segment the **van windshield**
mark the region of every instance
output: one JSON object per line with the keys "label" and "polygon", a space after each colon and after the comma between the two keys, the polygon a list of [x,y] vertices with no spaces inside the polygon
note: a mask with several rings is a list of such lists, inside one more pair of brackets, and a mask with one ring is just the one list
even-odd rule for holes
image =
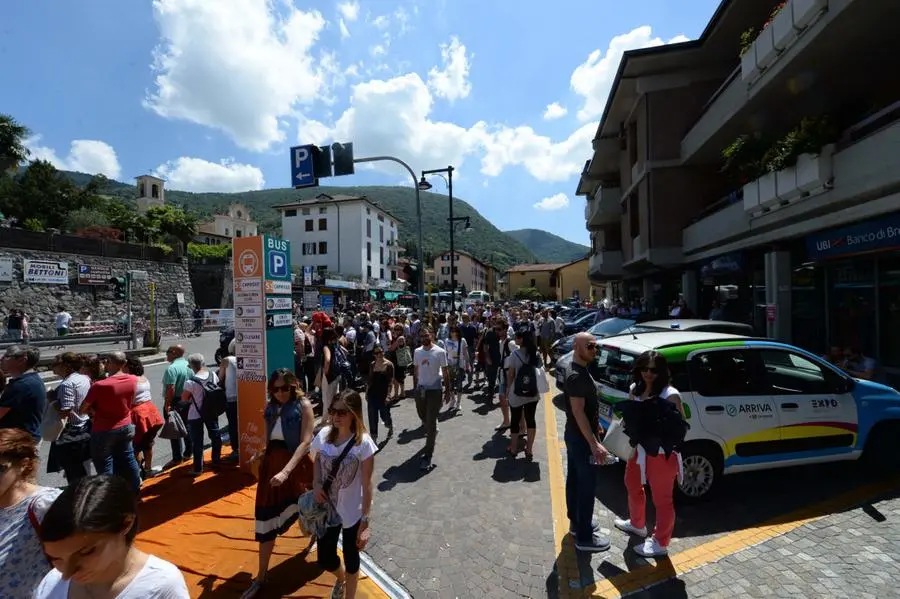
{"label": "van windshield", "polygon": [[633,378],[632,370],[637,356],[623,352],[617,347],[601,345],[598,350],[595,369],[591,373],[602,382],[619,391],[627,393]]}

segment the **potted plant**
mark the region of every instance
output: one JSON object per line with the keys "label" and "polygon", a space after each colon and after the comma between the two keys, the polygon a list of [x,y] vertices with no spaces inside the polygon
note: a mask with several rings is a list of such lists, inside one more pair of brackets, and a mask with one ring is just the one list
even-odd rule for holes
{"label": "potted plant", "polygon": [[775,177],[776,195],[778,199],[789,201],[795,199],[800,196],[802,192],[797,186],[796,171],[796,164],[801,151],[801,140],[799,127],[796,127],[771,147],[764,158],[765,166]]}
{"label": "potted plant", "polygon": [[794,26],[793,17],[793,3],[781,2],[774,8],[770,18],[772,26],[775,49],[781,52],[788,48],[797,38],[798,33]]}
{"label": "potted plant", "polygon": [[759,136],[745,134],[740,136],[722,151],[723,163],[722,172],[743,187],[745,210],[750,211],[759,205],[759,196],[758,179],[762,171],[762,146]]}
{"label": "potted plant", "polygon": [[822,13],[826,9],[828,4],[827,0],[792,0],[792,15],[794,27],[800,30],[804,29],[814,22]]}
{"label": "potted plant", "polygon": [[832,156],[834,148],[833,142],[836,136],[835,128],[828,117],[804,118],[797,129],[798,142],[797,173],[797,186],[802,191],[808,193],[825,186],[832,179]]}
{"label": "potted plant", "polygon": [[771,25],[774,18],[784,7],[786,3],[782,2],[775,6],[767,21],[762,26],[758,36],[754,42],[757,66],[762,70],[772,65],[775,61],[779,52],[775,45],[774,29]]}
{"label": "potted plant", "polygon": [[756,63],[756,57],[753,43],[756,37],[756,29],[751,27],[743,32],[740,39],[740,53],[742,73],[742,79],[749,82],[759,77],[759,70]]}

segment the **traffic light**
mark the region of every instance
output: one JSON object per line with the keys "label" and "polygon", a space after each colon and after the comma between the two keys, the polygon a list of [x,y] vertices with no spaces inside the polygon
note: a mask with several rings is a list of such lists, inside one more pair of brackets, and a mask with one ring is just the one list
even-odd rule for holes
{"label": "traffic light", "polygon": [[312,147],[313,168],[313,172],[316,179],[328,178],[332,176],[332,168],[331,159],[332,155],[330,146]]}
{"label": "traffic light", "polygon": [[353,146],[352,141],[344,144],[334,143],[332,146],[333,161],[334,165],[333,172],[334,176],[350,175],[355,173],[354,167]]}
{"label": "traffic light", "polygon": [[114,295],[116,299],[127,299],[127,281],[126,277],[111,277],[108,282],[114,286]]}

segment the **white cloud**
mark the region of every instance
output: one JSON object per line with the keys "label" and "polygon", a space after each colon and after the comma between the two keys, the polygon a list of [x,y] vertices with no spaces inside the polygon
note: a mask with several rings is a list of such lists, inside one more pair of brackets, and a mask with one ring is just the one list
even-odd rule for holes
{"label": "white cloud", "polygon": [[564,117],[568,112],[568,110],[557,102],[555,102],[548,105],[542,117],[546,120],[555,120]]}
{"label": "white cloud", "polygon": [[234,192],[263,189],[265,182],[262,171],[255,166],[237,163],[230,159],[225,159],[217,163],[191,157],[182,157],[165,163],[156,168],[155,174],[167,180],[169,187],[180,190],[198,192]]}
{"label": "white cloud", "polygon": [[[484,122],[477,122],[468,127],[453,123],[430,119],[435,99],[419,74],[412,73],[385,80],[374,80],[353,85],[349,107],[330,128],[330,135],[325,132],[326,126],[320,123],[308,123],[309,135],[301,126],[300,143],[315,143],[311,139],[353,140],[356,156],[392,155],[413,163],[414,170],[450,165],[460,168],[466,159],[473,157],[481,158],[480,172],[489,177],[499,176],[507,167],[520,166],[537,180],[560,183],[581,172],[585,156],[589,154],[596,126],[585,124],[568,138],[558,142],[538,134],[530,127],[491,126]],[[375,165],[380,169],[397,169],[392,165]]]}
{"label": "white cloud", "polygon": [[466,98],[471,91],[471,84],[468,79],[470,67],[465,45],[461,44],[457,36],[452,36],[449,44],[441,44],[442,69],[434,67],[428,72],[428,84],[437,96],[446,99],[452,103],[457,99]]}
{"label": "white cloud", "polygon": [[58,169],[81,172],[93,175],[102,174],[111,179],[118,179],[121,174],[121,168],[115,150],[108,144],[102,141],[94,140],[75,140],[71,142],[68,155],[61,157],[57,155],[54,149],[40,145],[40,136],[36,136],[26,140],[25,145],[31,152],[31,159],[48,161]]}
{"label": "white cloud", "polygon": [[382,30],[387,29],[390,25],[390,20],[388,16],[384,15],[380,15],[371,21],[372,25],[377,28]]}
{"label": "white cloud", "polygon": [[165,118],[185,120],[224,131],[241,147],[261,152],[274,143],[285,140],[285,117],[293,116],[299,105],[308,104],[327,94],[328,72],[324,72],[311,52],[326,22],[318,11],[299,11],[289,3],[274,4],[265,0],[230,0],[226,2],[210,2],[198,0],[154,0],[153,9],[162,40],[155,52],[154,68],[156,75],[154,88],[145,99],[145,106]]}
{"label": "white cloud", "polygon": [[565,193],[558,193],[554,195],[546,198],[534,204],[534,208],[539,210],[550,211],[560,210],[569,206],[569,200]]}
{"label": "white cloud", "polygon": [[578,119],[585,121],[599,117],[604,110],[620,61],[625,51],[687,41],[687,37],[679,35],[666,41],[658,37],[653,37],[651,26],[641,26],[627,33],[614,37],[610,42],[605,54],[598,49],[592,52],[585,61],[574,70],[571,76],[570,83],[573,90],[584,98],[584,107],[578,111]]}
{"label": "white cloud", "polygon": [[386,54],[387,50],[385,46],[386,45],[378,44],[371,47],[370,50],[370,54],[374,57],[382,56]]}
{"label": "white cloud", "polygon": [[358,2],[352,1],[344,2],[338,4],[337,8],[342,17],[348,21],[354,21],[358,18],[360,6],[359,6]]}
{"label": "white cloud", "polygon": [[339,19],[339,28],[342,40],[351,37],[350,32],[343,18]]}

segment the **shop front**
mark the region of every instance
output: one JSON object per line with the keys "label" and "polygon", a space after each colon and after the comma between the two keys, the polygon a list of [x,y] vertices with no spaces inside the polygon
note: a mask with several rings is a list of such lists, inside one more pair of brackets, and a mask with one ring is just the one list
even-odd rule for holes
{"label": "shop front", "polygon": [[[710,318],[750,324],[759,335],[765,335],[765,278],[762,251],[748,250],[723,254],[700,264],[697,279],[699,291],[696,311],[699,318]],[[712,312],[717,305],[718,311]]]}
{"label": "shop front", "polygon": [[[796,313],[792,325],[795,343],[822,354],[831,346],[860,348],[864,354],[876,360],[893,386],[900,387],[900,211],[890,215],[810,235],[805,241],[805,262],[796,265],[794,271],[803,273],[809,299],[800,305],[818,303],[819,309],[809,312],[804,320],[798,322]],[[795,284],[793,303],[797,308],[799,296]]]}

